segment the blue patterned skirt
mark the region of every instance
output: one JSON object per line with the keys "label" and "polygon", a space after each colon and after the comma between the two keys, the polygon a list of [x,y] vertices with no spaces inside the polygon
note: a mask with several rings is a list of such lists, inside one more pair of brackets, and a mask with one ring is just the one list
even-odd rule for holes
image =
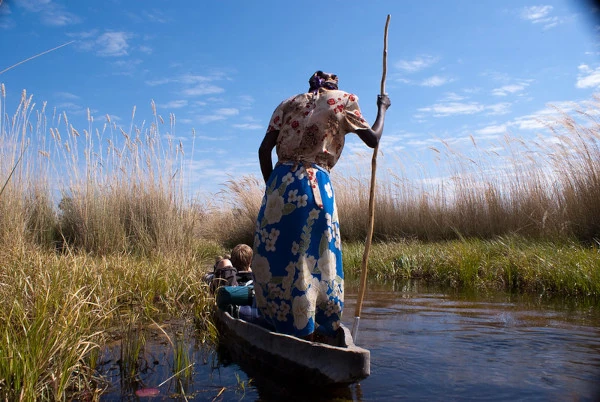
{"label": "blue patterned skirt", "polygon": [[255,280],[256,303],[261,313],[279,332],[299,336],[306,336],[316,330],[330,336],[339,328],[344,302],[343,288],[344,280],[339,224],[334,195],[328,172],[314,164],[283,163],[276,166],[269,179],[257,220],[254,241],[254,254],[252,268]]}

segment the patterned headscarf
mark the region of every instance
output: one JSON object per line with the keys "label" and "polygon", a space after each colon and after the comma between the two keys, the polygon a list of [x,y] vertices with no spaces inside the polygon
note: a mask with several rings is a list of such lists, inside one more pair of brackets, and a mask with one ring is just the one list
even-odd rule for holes
{"label": "patterned headscarf", "polygon": [[337,75],[323,72],[319,70],[312,75],[309,80],[309,92],[317,93],[318,89],[322,87],[328,89],[338,90],[338,79]]}

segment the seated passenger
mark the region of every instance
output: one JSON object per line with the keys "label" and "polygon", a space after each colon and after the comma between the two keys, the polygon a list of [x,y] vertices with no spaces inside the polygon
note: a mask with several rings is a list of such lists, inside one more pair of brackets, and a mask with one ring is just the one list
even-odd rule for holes
{"label": "seated passenger", "polygon": [[214,267],[214,274],[210,287],[213,293],[218,287],[225,286],[238,286],[237,277],[237,271],[232,264],[229,254],[224,257],[218,256],[216,260]]}
{"label": "seated passenger", "polygon": [[244,284],[252,280],[252,273],[251,264],[253,256],[253,252],[252,248],[245,244],[237,244],[233,249],[231,253],[231,264],[235,267],[237,271],[238,281],[239,284]]}

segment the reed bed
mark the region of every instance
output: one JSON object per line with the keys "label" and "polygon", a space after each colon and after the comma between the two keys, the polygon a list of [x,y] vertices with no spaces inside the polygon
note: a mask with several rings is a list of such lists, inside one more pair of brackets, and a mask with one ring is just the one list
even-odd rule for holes
{"label": "reed bed", "polygon": [[[211,302],[205,284],[202,280],[207,262],[174,257],[143,258],[119,254],[97,257],[86,254],[71,255],[31,250],[5,250],[0,253],[3,262],[0,274],[0,395],[3,400],[63,400],[66,395],[93,396],[102,390],[97,388],[102,382],[94,373],[94,366],[101,357],[102,346],[109,340],[120,339],[122,343],[123,362],[132,361],[133,349],[143,347],[143,337],[127,336],[126,328],[140,328],[166,317],[194,320],[190,325],[201,328],[206,343],[214,342],[216,333],[209,320]],[[173,349],[177,353],[179,347],[175,342]],[[129,370],[136,366],[131,364],[125,368]]]}
{"label": "reed bed", "polygon": [[[264,186],[258,178],[247,176],[230,180],[219,194],[190,195],[186,155],[183,144],[175,139],[175,115],[163,120],[152,102],[149,123],[138,118],[134,107],[129,127],[124,128],[108,116],[96,122],[88,111],[86,129],[74,128],[67,115],[36,104],[24,90],[15,112],[7,112],[5,89],[2,84],[0,102],[0,268],[0,400],[61,400],[77,396],[91,400],[99,398],[103,386],[94,369],[107,338],[118,326],[133,334],[149,323],[155,324],[165,317],[179,317],[197,322],[207,343],[216,336],[207,314],[212,302],[202,279],[213,258],[240,242],[252,244],[255,224]],[[376,193],[375,242],[370,261],[371,278],[378,280],[420,278],[458,288],[490,288],[568,296],[598,297],[600,282],[598,243],[600,236],[600,128],[594,118],[600,110],[600,100],[595,100],[550,122],[534,141],[506,136],[493,150],[472,140],[472,149],[458,151],[444,141],[429,151],[438,161],[440,172],[409,175],[402,166],[379,175]],[[359,270],[366,230],[369,178],[337,174],[333,176],[345,245],[344,263],[350,279]],[[122,350],[127,356],[129,376],[135,379],[136,357],[144,346],[122,329]],[[189,366],[180,343],[171,342],[180,369]]]}
{"label": "reed bed", "polygon": [[[373,244],[369,264],[370,279],[379,282],[419,279],[457,289],[485,290],[532,293],[542,298],[568,297],[573,299],[586,300],[593,305],[600,300],[600,251],[574,242],[561,243],[528,239],[518,236],[507,236],[488,240],[476,239],[435,242],[405,241],[378,243]],[[364,243],[350,243],[345,245],[344,254],[345,270],[350,280],[359,278],[364,247]]]}

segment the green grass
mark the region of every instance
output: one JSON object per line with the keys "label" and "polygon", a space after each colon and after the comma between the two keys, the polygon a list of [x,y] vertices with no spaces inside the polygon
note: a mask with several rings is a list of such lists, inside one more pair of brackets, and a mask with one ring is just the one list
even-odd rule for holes
{"label": "green grass", "polygon": [[[575,242],[556,242],[528,239],[515,236],[486,240],[474,239],[433,242],[410,241],[398,242],[376,243],[372,245],[368,266],[369,278],[376,281],[418,279],[459,289],[489,289],[528,293],[550,296],[594,298],[600,301],[600,250],[596,247],[585,246]],[[344,267],[349,278],[358,277],[361,269],[364,243],[346,243],[344,247]]]}
{"label": "green grass", "polygon": [[124,333],[122,349],[126,379],[135,376],[137,358],[143,339],[132,334],[151,322],[166,317],[193,317],[205,334],[205,341],[214,342],[216,334],[209,319],[211,299],[201,279],[210,261],[163,257],[145,258],[123,255],[96,257],[81,255],[61,255],[35,250],[3,250],[0,254],[3,263],[0,267],[0,380],[0,400],[61,400],[70,395],[95,395],[97,382],[94,377],[93,362],[113,326],[129,328],[130,336]]}

